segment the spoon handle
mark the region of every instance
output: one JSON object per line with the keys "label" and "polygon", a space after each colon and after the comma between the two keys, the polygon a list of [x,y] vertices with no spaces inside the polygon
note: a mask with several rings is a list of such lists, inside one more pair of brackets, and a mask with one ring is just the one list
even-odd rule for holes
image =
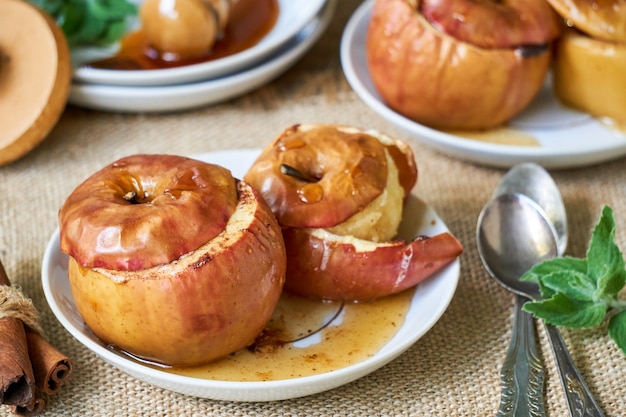
{"label": "spoon handle", "polygon": [[548,338],[554,354],[562,385],[564,389],[570,414],[573,417],[605,417],[578,370],[573,361],[565,343],[558,329],[550,324],[544,323]]}
{"label": "spoon handle", "polygon": [[513,321],[512,338],[501,372],[501,386],[502,390],[500,404],[497,417],[505,417],[522,416],[539,417],[545,415],[543,397],[544,371],[538,354],[534,320],[530,314],[521,310],[523,304],[527,301],[524,297],[516,295]]}

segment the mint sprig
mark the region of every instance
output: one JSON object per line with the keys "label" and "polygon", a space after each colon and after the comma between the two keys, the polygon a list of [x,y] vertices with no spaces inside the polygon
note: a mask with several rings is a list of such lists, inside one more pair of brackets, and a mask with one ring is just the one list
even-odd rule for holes
{"label": "mint sprig", "polygon": [[27,0],[52,16],[61,28],[70,46],[81,45],[107,45],[118,41],[126,32],[126,21],[127,17],[136,15],[138,9],[136,5],[126,0]]}
{"label": "mint sprig", "polygon": [[522,276],[521,280],[539,283],[542,300],[529,302],[524,305],[523,309],[550,324],[571,328],[590,328],[598,326],[608,317],[608,334],[617,345],[626,355],[626,302],[617,297],[626,284],[626,268],[623,255],[615,241],[615,223],[612,209],[605,205],[599,221],[594,228],[585,258],[564,257],[547,260],[535,266]]}

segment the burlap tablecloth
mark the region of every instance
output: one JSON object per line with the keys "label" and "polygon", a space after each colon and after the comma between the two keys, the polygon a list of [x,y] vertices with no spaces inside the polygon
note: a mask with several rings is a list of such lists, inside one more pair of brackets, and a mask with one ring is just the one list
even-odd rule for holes
{"label": "burlap tablecloth", "polygon": [[[50,341],[75,361],[76,373],[60,394],[50,399],[44,416],[199,416],[203,415],[340,416],[493,416],[498,408],[500,393],[499,371],[510,339],[513,297],[487,276],[476,250],[475,231],[477,216],[505,171],[449,158],[424,147],[383,120],[361,102],[345,81],[338,56],[341,32],[359,0],[341,0],[329,30],[303,59],[274,82],[241,98],[205,108],[172,114],[119,114],[91,111],[69,106],[54,130],[41,145],[21,160],[0,168],[0,256],[12,281],[22,286],[40,311]],[[75,186],[98,168],[120,157],[138,152],[192,154],[221,149],[262,147],[282,129],[295,123],[336,123],[373,128],[409,141],[415,150],[420,172],[417,193],[435,209],[464,246],[459,286],[449,308],[435,326],[400,357],[372,374],[334,390],[302,398],[276,402],[242,403],[215,401],[176,394],[139,381],[109,365],[73,338],[53,316],[44,298],[40,278],[42,258],[46,244],[57,225],[57,210]],[[568,255],[584,256],[592,229],[605,203],[613,207],[618,225],[617,242],[626,249],[626,172],[623,159],[595,166],[551,172],[562,192],[569,216],[570,240]],[[593,330],[563,331],[573,357],[607,416],[626,415],[626,358],[608,337],[605,326]],[[542,327],[539,333],[546,368],[546,406],[549,416],[567,416],[563,393]],[[11,415],[7,407],[1,407],[0,416]]]}

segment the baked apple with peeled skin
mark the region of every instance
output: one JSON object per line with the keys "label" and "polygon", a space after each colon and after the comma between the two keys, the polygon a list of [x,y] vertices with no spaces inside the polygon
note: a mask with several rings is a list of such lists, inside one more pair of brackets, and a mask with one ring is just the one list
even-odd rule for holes
{"label": "baked apple with peeled skin", "polygon": [[555,94],[564,104],[591,114],[596,117],[609,118],[623,125],[626,121],[626,42],[621,43],[596,39],[583,34],[573,29],[569,29],[558,41],[555,48],[555,57],[553,67],[553,86]]}
{"label": "baked apple with peeled skin", "polygon": [[304,296],[332,300],[365,301],[390,295],[412,287],[454,260],[463,251],[460,243],[449,233],[431,237],[419,237],[410,243],[394,239],[401,221],[404,201],[416,183],[418,174],[412,151],[406,144],[375,131],[365,131],[353,127],[332,125],[296,125],[285,130],[266,147],[243,178],[261,192],[282,226],[287,254],[286,290]]}
{"label": "baked apple with peeled skin", "polygon": [[504,124],[525,108],[540,90],[550,65],[551,55],[550,44],[560,34],[561,26],[558,16],[544,0],[480,0],[377,0],[373,8],[366,41],[368,67],[374,86],[386,104],[399,113],[419,123],[438,129],[486,129]]}
{"label": "baked apple with peeled skin", "polygon": [[279,225],[263,198],[250,185],[234,178],[225,168],[183,157],[168,155],[133,155],[110,164],[87,179],[72,192],[59,211],[61,250],[69,255],[69,282],[77,308],[89,328],[102,341],[143,359],[174,366],[195,365],[208,362],[243,348],[253,342],[269,320],[282,291],[285,277],[285,249]]}
{"label": "baked apple with peeled skin", "polygon": [[553,81],[554,93],[564,104],[589,113],[596,117],[606,117],[623,125],[626,120],[626,0],[604,0],[591,2],[583,0],[549,0],[550,3],[570,26],[556,42],[553,69]]}

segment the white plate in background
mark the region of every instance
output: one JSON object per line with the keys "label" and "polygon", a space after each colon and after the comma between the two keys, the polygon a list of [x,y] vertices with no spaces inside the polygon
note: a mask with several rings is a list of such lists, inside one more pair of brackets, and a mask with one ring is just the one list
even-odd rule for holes
{"label": "white plate in background", "polygon": [[[276,23],[269,33],[254,46],[235,54],[215,60],[197,64],[165,69],[147,70],[115,70],[91,68],[80,65],[99,59],[114,55],[117,50],[117,46],[105,48],[89,47],[76,48],[72,50],[72,58],[75,69],[73,80],[76,83],[87,83],[112,85],[147,86],[180,84],[212,79],[248,68],[268,57],[279,49],[300,32],[310,21],[316,17],[327,2],[326,0],[278,0],[279,12]],[[134,22],[129,25],[135,30],[140,24],[137,18],[133,18]]]}
{"label": "white plate in background", "polygon": [[508,127],[538,140],[539,146],[518,146],[489,143],[439,131],[417,123],[401,115],[385,105],[382,101],[372,82],[368,70],[365,41],[374,0],[367,0],[356,10],[346,26],[341,40],[341,60],[345,76],[353,89],[364,103],[389,122],[406,132],[418,141],[446,154],[460,159],[491,166],[507,168],[519,163],[531,161],[542,165],[547,168],[568,168],[589,165],[617,158],[626,154],[626,134],[609,128],[587,114],[569,109],[560,104],[551,91],[549,76],[542,90],[525,111],[511,121]]}
{"label": "white plate in background", "polygon": [[166,112],[183,110],[222,102],[239,96],[258,88],[276,78],[299,60],[315,43],[324,32],[332,18],[337,0],[329,0],[320,15],[307,24],[303,29],[276,53],[272,55],[265,61],[256,66],[238,73],[215,79],[187,84],[159,86],[123,86],[88,84],[72,84],[69,96],[69,103],[77,106],[99,110],[121,112]]}
{"label": "white plate in background", "polygon": [[[335,388],[364,376],[380,368],[408,349],[436,323],[447,308],[456,290],[460,273],[460,262],[458,258],[449,265],[417,286],[402,325],[394,336],[374,355],[362,361],[334,371],[310,376],[282,380],[255,382],[239,382],[204,379],[177,375],[141,364],[105,346],[88,330],[76,308],[70,289],[67,271],[68,257],[60,251],[58,229],[51,238],[46,248],[42,265],[42,283],[45,296],[52,311],[63,326],[83,345],[117,368],[139,379],[162,388],[188,395],[225,401],[273,401],[306,396]],[[242,178],[259,154],[261,150],[245,149],[214,152],[193,156],[198,159],[219,164],[231,170],[235,177]],[[417,198],[412,198],[409,213],[416,216],[408,222],[414,230],[404,231],[412,236],[437,234],[448,230],[445,224],[429,206]]]}

